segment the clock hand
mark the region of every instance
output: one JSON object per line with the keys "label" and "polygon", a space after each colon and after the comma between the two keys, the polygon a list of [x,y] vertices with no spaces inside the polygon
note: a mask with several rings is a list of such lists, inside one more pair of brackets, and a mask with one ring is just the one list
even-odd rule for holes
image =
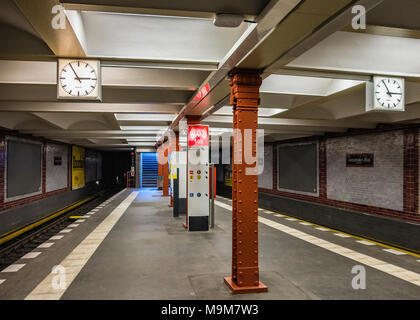
{"label": "clock hand", "polygon": [[392,97],[392,94],[391,96],[390,91],[387,86],[384,80],[381,81],[384,83],[384,84],[387,90],[387,94],[391,97]]}
{"label": "clock hand", "polygon": [[72,65],[70,64],[69,64],[74,73],[76,77],[75,79],[79,81],[81,84],[81,81],[74,69]]}

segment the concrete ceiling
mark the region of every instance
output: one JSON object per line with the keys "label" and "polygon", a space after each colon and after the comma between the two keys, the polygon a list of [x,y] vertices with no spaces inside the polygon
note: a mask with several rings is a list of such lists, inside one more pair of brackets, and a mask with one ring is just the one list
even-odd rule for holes
{"label": "concrete ceiling", "polygon": [[[417,29],[415,12],[420,9],[418,1],[403,0],[399,12],[392,17],[395,2],[388,0],[332,1],[324,0],[219,1],[204,2],[190,1],[119,1],[117,7],[114,1],[64,1],[67,9],[74,10],[67,18],[68,27],[62,34],[50,29],[51,16],[45,8],[52,4],[59,4],[58,0],[40,0],[36,2],[24,0],[6,0],[0,6],[0,33],[14,41],[3,42],[0,51],[0,127],[70,143],[101,149],[117,149],[153,145],[161,132],[170,126],[177,130],[179,121],[187,115],[198,115],[218,133],[230,130],[233,118],[229,113],[229,89],[227,74],[234,66],[262,69],[263,77],[259,125],[265,132],[267,141],[283,140],[332,132],[344,132],[350,128],[373,129],[380,123],[415,122],[420,118],[420,68],[416,56],[420,40],[414,35]],[[103,100],[99,102],[57,100],[57,57],[77,57],[100,58],[102,65]],[[365,84],[375,73],[406,76],[406,111],[402,113],[365,113]],[[241,13],[258,23],[245,23],[235,29],[219,28],[212,25],[211,19],[215,13]],[[368,29],[361,31],[348,29],[352,18],[351,9],[354,4],[363,4],[368,10]],[[81,18],[83,29],[74,22],[75,15]],[[123,26],[131,26],[125,36]]]}

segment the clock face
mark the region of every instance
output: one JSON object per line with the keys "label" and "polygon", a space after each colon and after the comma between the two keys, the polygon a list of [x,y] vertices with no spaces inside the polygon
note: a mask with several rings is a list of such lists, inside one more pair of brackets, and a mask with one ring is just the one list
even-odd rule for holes
{"label": "clock face", "polygon": [[384,78],[376,83],[375,92],[375,98],[378,104],[384,108],[393,109],[400,108],[403,102],[403,86],[402,82],[398,79]]}
{"label": "clock face", "polygon": [[94,67],[87,62],[81,61],[72,61],[68,63],[61,69],[59,77],[59,83],[61,87],[69,96],[78,97],[86,97],[90,95],[96,88],[98,84],[98,76],[96,71]]}

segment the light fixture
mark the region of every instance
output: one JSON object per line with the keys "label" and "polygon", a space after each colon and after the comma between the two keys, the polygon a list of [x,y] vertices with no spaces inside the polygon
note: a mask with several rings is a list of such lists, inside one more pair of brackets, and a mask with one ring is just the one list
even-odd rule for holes
{"label": "light fixture", "polygon": [[[258,108],[258,116],[261,117],[270,117],[285,111],[288,109],[280,108],[266,108],[260,107],[262,108]],[[218,110],[219,111],[214,112],[214,115],[232,115],[232,106],[225,106]]]}
{"label": "light fixture", "polygon": [[216,27],[236,28],[237,27],[244,21],[244,17],[243,15],[229,14],[216,14],[213,23]]}

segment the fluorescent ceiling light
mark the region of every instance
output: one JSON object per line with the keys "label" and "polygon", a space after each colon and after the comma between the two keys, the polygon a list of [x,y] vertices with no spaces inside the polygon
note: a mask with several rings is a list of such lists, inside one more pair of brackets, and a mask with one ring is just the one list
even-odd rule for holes
{"label": "fluorescent ceiling light", "polygon": [[233,129],[231,128],[222,128],[214,127],[210,127],[210,132],[233,132]]}
{"label": "fluorescent ceiling light", "polygon": [[156,142],[132,142],[134,143],[129,143],[130,146],[155,146],[156,144]]}
{"label": "fluorescent ceiling light", "polygon": [[267,93],[287,94],[296,95],[323,96],[328,96],[333,94],[350,88],[365,82],[355,80],[337,79],[313,77],[282,75],[273,74],[263,80],[260,92]]}
{"label": "fluorescent ceiling light", "polygon": [[129,142],[133,142],[150,141],[157,141],[158,139],[158,137],[156,136],[150,136],[148,137],[141,137],[127,138],[126,140]]}
{"label": "fluorescent ceiling light", "polygon": [[344,72],[355,72],[369,75],[376,74],[380,74],[411,77],[420,77],[420,60],[417,55],[420,50],[420,39],[405,37],[387,36],[372,34],[337,31],[289,63],[287,67],[313,69]]}
{"label": "fluorescent ceiling light", "polygon": [[[153,133],[158,132],[162,130],[166,130],[169,128],[165,126],[120,126],[120,129],[123,130],[130,130],[143,131],[151,132]],[[149,134],[148,132],[147,134]]]}
{"label": "fluorescent ceiling light", "polygon": [[[85,32],[86,43],[88,44],[86,54],[90,56],[109,58],[122,58],[144,60],[214,62],[219,63],[247,29],[249,24],[243,23],[237,28],[219,28],[213,25],[212,19],[192,19],[188,17],[176,17],[123,14],[114,14],[90,11],[82,11],[81,15]],[[194,50],[191,50],[190,44],[194,44]]]}
{"label": "fluorescent ceiling light", "polygon": [[[274,108],[258,108],[258,116],[261,117],[270,117],[282,112],[286,111],[288,109]],[[232,115],[232,106],[225,106],[223,107],[214,113],[214,115]]]}
{"label": "fluorescent ceiling light", "polygon": [[127,113],[120,114],[116,113],[115,115],[114,113],[115,118],[119,121],[171,121],[178,115],[174,114],[141,114],[137,113],[133,114]]}

